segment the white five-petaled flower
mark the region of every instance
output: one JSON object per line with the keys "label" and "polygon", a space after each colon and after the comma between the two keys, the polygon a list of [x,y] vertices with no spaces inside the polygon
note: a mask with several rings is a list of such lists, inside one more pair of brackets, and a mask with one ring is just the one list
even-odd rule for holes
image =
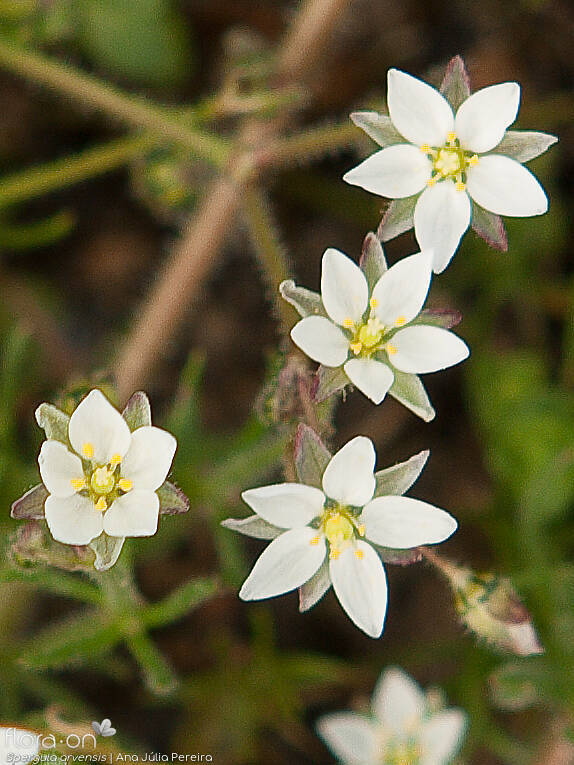
{"label": "white five-petaled flower", "polygon": [[428,252],[421,252],[402,259],[381,275],[369,296],[369,285],[363,272],[351,259],[338,250],[330,248],[322,255],[321,298],[327,316],[307,316],[297,323],[291,331],[292,341],[311,358],[327,367],[342,367],[349,380],[377,405],[382,401],[394,382],[394,370],[416,374],[434,372],[461,362],[470,354],[465,343],[453,333],[440,327],[412,323],[421,311],[429,289],[432,271],[432,255]]}
{"label": "white five-petaled flower", "polygon": [[371,716],[350,712],[333,713],[318,719],[317,731],[342,765],[449,765],[459,750],[467,723],[466,714],[458,708],[434,709],[428,698],[413,680],[399,668],[391,667],[381,674],[374,691],[371,704]]}
{"label": "white five-petaled flower", "polygon": [[31,731],[14,727],[8,727],[2,726],[0,729],[0,765],[13,765],[16,763],[28,763],[38,757],[40,750],[40,734]]}
{"label": "white five-petaled flower", "polygon": [[[283,483],[247,490],[241,496],[261,519],[279,532],[261,555],[239,593],[242,600],[257,600],[277,596],[302,586],[326,566],[325,575],[332,584],[338,600],[353,622],[371,637],[379,637],[383,629],[387,605],[387,583],[383,565],[374,545],[403,550],[441,542],[451,536],[457,527],[457,521],[447,512],[422,501],[400,496],[375,496],[376,480],[374,473],[376,454],[370,439],[359,435],[341,448],[329,461],[322,475],[322,489],[300,483]],[[239,530],[237,521],[223,523]]]}
{"label": "white five-petaled flower", "polygon": [[[391,138],[388,145],[345,174],[344,181],[393,200],[419,195],[414,211],[415,234],[421,249],[434,249],[434,270],[437,274],[446,268],[471,220],[471,200],[486,210],[499,215],[523,217],[544,214],[549,206],[546,194],[534,176],[519,162],[497,149],[517,115],[521,87],[513,81],[484,88],[469,96],[454,113],[450,104],[438,90],[402,71],[390,69],[388,73],[388,106],[390,119],[396,131],[396,138]],[[557,139],[538,133],[547,139],[543,148],[533,154],[540,153]]]}
{"label": "white five-petaled flower", "polygon": [[45,517],[52,536],[59,542],[75,545],[86,545],[104,532],[111,537],[152,536],[158,528],[159,500],[156,491],[163,483],[170,469],[176,447],[176,440],[170,433],[153,426],[142,426],[131,432],[125,420],[99,390],[92,390],[83,400],[70,417],[68,431],[69,448],[62,442],[50,439],[43,443],[38,460],[42,479],[49,494],[45,503]]}

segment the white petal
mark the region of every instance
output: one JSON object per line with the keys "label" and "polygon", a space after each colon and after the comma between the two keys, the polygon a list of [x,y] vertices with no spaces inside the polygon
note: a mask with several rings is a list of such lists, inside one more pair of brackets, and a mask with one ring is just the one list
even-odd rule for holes
{"label": "white petal", "polygon": [[374,499],[365,507],[361,516],[361,521],[365,526],[365,537],[374,543],[387,547],[399,549],[406,549],[426,544],[435,544],[443,541],[452,535],[458,526],[457,521],[447,512],[425,502],[408,497],[394,496],[387,496]]}
{"label": "white petal", "polygon": [[449,179],[439,182],[435,185],[426,189],[421,195],[415,207],[414,217],[415,235],[422,250],[429,249],[434,251],[433,268],[436,274],[442,272],[447,266],[455,252],[462,236],[469,226],[471,217],[471,206],[468,194],[463,191],[457,191],[454,183]]}
{"label": "white petal", "polygon": [[381,676],[374,690],[372,704],[373,712],[385,728],[389,728],[392,733],[402,738],[409,732],[418,728],[426,708],[426,696],[415,681],[403,671],[397,667],[390,667]]}
{"label": "white petal", "polygon": [[375,765],[379,760],[378,752],[379,732],[376,723],[366,717],[350,712],[341,712],[321,717],[317,723],[317,732],[327,745],[338,760],[346,765]]}
{"label": "white petal", "polygon": [[105,513],[103,521],[104,531],[111,536],[118,537],[129,537],[150,536],[156,533],[158,524],[159,510],[159,499],[155,491],[135,489],[116,499]]}
{"label": "white petal", "polygon": [[376,453],[372,442],[369,438],[362,436],[357,436],[342,447],[330,460],[323,475],[322,483],[324,492],[328,498],[335,500],[341,504],[362,507],[372,498],[376,483],[374,472]]}
{"label": "white petal", "polygon": [[507,82],[481,89],[465,100],[458,110],[455,119],[455,132],[463,148],[473,152],[482,153],[490,150],[499,144],[502,139],[507,128],[515,121],[519,106],[520,96],[520,86],[514,82]]}
{"label": "white petal", "polygon": [[292,528],[307,525],[321,513],[325,499],[323,492],[318,488],[296,483],[283,483],[247,490],[242,493],[243,500],[262,518],[269,523],[282,528]]}
{"label": "white petal", "polygon": [[386,327],[392,327],[407,323],[416,317],[421,310],[426,298],[430,284],[433,255],[431,251],[418,253],[404,258],[395,264],[381,276],[374,288],[372,297],[376,300],[375,313]]}
{"label": "white petal", "polygon": [[397,144],[374,153],[356,167],[350,170],[343,176],[343,180],[352,185],[358,186],[372,193],[389,198],[402,198],[411,196],[419,192],[424,188],[432,173],[432,163],[420,149],[410,144]]}
{"label": "white petal", "polygon": [[381,403],[394,381],[394,374],[389,366],[381,362],[376,361],[372,359],[351,359],[345,363],[344,370],[351,381],[360,391],[376,404]]}
{"label": "white petal", "polygon": [[129,449],[121,463],[121,475],[133,482],[135,488],[154,491],[162,485],[169,472],[177,446],[177,441],[169,432],[153,426],[142,426],[133,432]]}
{"label": "white petal", "polygon": [[72,479],[80,479],[84,478],[82,463],[79,457],[69,451],[61,442],[53,440],[43,442],[38,459],[39,467],[42,480],[49,493],[58,497],[69,497],[76,493],[71,483]]}
{"label": "white petal", "polygon": [[0,727],[0,765],[10,765],[17,763],[21,765],[32,761],[39,754],[40,734],[23,729],[12,727]]}
{"label": "white petal", "polygon": [[420,734],[420,740],[422,751],[420,765],[449,765],[460,747],[467,723],[467,718],[463,711],[458,709],[449,709],[434,715],[427,721],[423,723]]}
{"label": "white petal", "polygon": [[427,144],[434,147],[439,147],[446,143],[447,135],[454,128],[454,117],[452,108],[444,97],[434,88],[420,80],[400,70],[390,69],[388,73],[388,88],[387,99],[390,117],[397,130],[410,142],[418,145]]}
{"label": "white petal", "polygon": [[93,447],[94,453],[93,459],[96,463],[105,464],[115,455],[124,456],[130,447],[131,435],[127,424],[121,415],[109,402],[99,390],[92,390],[82,401],[71,416],[69,424],[69,437],[72,446],[77,453],[84,456],[84,445],[89,444]]}
{"label": "white petal", "polygon": [[311,316],[303,319],[296,324],[291,331],[291,337],[294,343],[310,358],[328,367],[337,367],[344,363],[348,355],[349,341],[342,331],[327,318],[319,316]]}
{"label": "white petal", "polygon": [[72,497],[63,498],[50,495],[45,501],[45,516],[50,532],[55,540],[65,544],[78,545],[86,545],[103,532],[103,524],[102,513],[96,509],[90,499],[75,493]]}
{"label": "white petal", "polygon": [[315,530],[306,526],[291,529],[275,539],[263,552],[256,562],[253,569],[240,590],[239,597],[244,600],[257,600],[277,596],[301,586],[312,577],[322,564],[326,554],[326,543],[324,537]]}
{"label": "white petal", "polygon": [[545,213],[548,208],[548,201],[545,191],[532,173],[518,162],[506,156],[493,154],[480,157],[477,164],[467,170],[467,192],[479,205],[496,214],[517,217],[527,217]]}
{"label": "white petal", "polygon": [[386,575],[381,561],[374,549],[364,541],[358,541],[348,547],[335,559],[329,561],[330,574],[335,593],[341,605],[355,625],[371,637],[376,638],[380,636],[383,630],[387,604],[387,588]]}
{"label": "white petal", "polygon": [[343,325],[348,317],[355,322],[360,321],[368,305],[368,286],[366,278],[360,268],[349,258],[343,253],[333,248],[329,248],[325,252],[322,259],[321,294],[323,304],[328,315],[336,324]]}
{"label": "white petal", "polygon": [[418,374],[434,372],[455,365],[468,357],[469,351],[468,347],[460,338],[450,331],[436,327],[424,325],[415,325],[401,330],[394,335],[391,342],[397,351],[389,357],[393,366],[404,372]]}

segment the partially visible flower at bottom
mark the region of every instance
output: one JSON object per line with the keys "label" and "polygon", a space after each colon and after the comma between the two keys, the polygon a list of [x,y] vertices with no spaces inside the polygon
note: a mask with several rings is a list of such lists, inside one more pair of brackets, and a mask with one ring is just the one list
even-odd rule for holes
{"label": "partially visible flower at bottom", "polygon": [[12,763],[17,763],[21,765],[31,762],[39,755],[40,747],[40,737],[37,733],[16,727],[0,726],[0,761],[1,765],[8,765]]}
{"label": "partially visible flower at bottom", "polygon": [[431,700],[407,674],[397,667],[391,667],[384,671],[377,682],[371,702],[371,716],[350,712],[341,712],[325,715],[318,720],[316,728],[320,736],[342,765],[447,765],[452,762],[461,745],[467,722],[466,714],[458,708],[437,709]]}
{"label": "partially visible flower at bottom", "polygon": [[[361,436],[352,439],[331,457],[312,430],[301,425],[297,443],[307,443],[307,447],[296,452],[299,477],[307,476],[320,458],[326,464],[322,473],[314,477],[312,486],[305,483],[285,483],[251,489],[241,495],[257,515],[242,520],[228,519],[222,525],[249,535],[273,540],[256,562],[238,595],[244,600],[257,600],[274,597],[301,587],[302,610],[306,610],[319,600],[332,584],[338,600],[352,621],[370,637],[377,638],[382,634],[387,605],[387,581],[380,555],[383,548],[404,553],[412,548],[444,541],[457,529],[457,521],[445,511],[422,501],[400,496],[417,478],[428,455],[418,455],[407,462],[374,475],[376,456],[371,439]],[[315,455],[306,452],[315,438]]]}

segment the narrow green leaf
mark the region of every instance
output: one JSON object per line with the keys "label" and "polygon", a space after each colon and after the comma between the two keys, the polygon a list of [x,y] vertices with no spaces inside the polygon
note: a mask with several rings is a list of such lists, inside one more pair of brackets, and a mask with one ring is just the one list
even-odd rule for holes
{"label": "narrow green leaf", "polygon": [[298,479],[301,483],[318,488],[322,488],[322,476],[331,458],[330,453],[318,435],[308,426],[302,423],[298,427],[296,434],[294,455],[296,470]]}
{"label": "narrow green leaf", "polygon": [[164,656],[147,635],[142,632],[135,634],[127,634],[126,641],[128,648],[141,669],[146,686],[154,695],[165,696],[174,692],[179,685],[179,681],[173,669]]}
{"label": "narrow green leaf", "polygon": [[160,602],[148,605],[142,614],[142,621],[150,628],[159,627],[173,622],[181,618],[186,614],[197,608],[210,599],[217,593],[220,586],[220,581],[216,577],[194,578],[181,585]]}

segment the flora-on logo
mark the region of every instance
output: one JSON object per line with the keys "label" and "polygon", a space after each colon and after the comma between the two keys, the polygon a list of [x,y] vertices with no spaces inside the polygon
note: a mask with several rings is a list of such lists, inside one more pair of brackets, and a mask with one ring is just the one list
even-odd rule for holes
{"label": "flora-on logo", "polygon": [[96,734],[100,736],[106,737],[110,737],[116,734],[116,729],[112,727],[110,718],[104,718],[100,724],[96,721],[92,721],[92,727]]}

